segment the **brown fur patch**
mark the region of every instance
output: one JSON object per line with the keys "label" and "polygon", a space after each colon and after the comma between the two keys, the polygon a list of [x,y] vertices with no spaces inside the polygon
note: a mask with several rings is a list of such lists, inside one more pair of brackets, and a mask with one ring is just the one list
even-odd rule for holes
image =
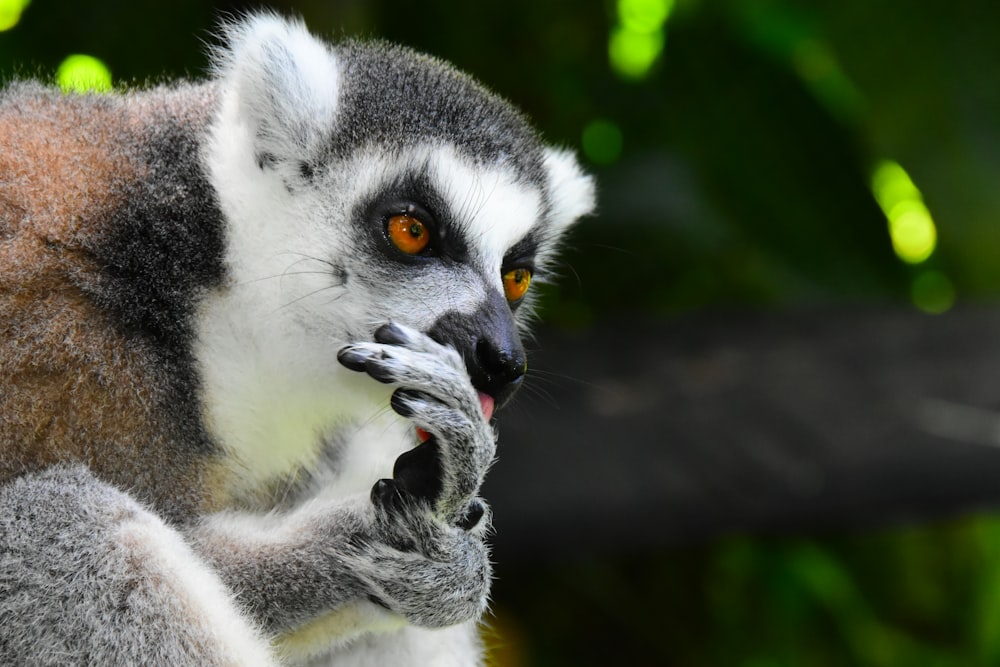
{"label": "brown fur patch", "polygon": [[[143,128],[156,117],[156,105],[130,102],[130,97],[67,96],[28,86],[0,97],[0,481],[59,462],[82,461],[104,479],[175,516],[183,516],[212,501],[213,490],[203,486],[213,474],[210,461],[194,459],[170,439],[170,430],[164,422],[161,370],[141,341],[124,336],[81,288],[99,282],[101,268],[91,252],[109,232],[107,212],[128,195],[130,182],[143,177],[143,163],[137,156]],[[205,123],[205,107],[198,122]]]}

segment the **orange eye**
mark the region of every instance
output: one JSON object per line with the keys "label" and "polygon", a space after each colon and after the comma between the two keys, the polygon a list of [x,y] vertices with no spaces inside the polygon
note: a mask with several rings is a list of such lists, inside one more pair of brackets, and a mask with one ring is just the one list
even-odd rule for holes
{"label": "orange eye", "polygon": [[531,274],[530,270],[523,268],[518,268],[505,273],[502,277],[505,295],[508,301],[512,303],[521,299],[527,291],[531,280]]}
{"label": "orange eye", "polygon": [[427,227],[418,219],[408,214],[401,214],[389,218],[387,231],[389,238],[398,249],[407,254],[415,255],[426,249],[430,242],[430,233]]}

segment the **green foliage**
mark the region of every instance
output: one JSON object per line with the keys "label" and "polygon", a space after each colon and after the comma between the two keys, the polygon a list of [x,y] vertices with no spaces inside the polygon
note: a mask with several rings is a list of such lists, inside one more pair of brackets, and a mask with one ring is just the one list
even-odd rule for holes
{"label": "green foliage", "polygon": [[691,667],[938,667],[985,667],[1000,663],[1000,518],[982,517],[847,536],[810,539],[731,537],[705,547],[662,551],[658,556],[623,557],[544,565],[532,564],[528,571],[502,569],[496,597],[518,611],[507,615],[502,603],[499,614],[516,626],[523,652],[512,664],[552,667],[587,664],[649,664]]}

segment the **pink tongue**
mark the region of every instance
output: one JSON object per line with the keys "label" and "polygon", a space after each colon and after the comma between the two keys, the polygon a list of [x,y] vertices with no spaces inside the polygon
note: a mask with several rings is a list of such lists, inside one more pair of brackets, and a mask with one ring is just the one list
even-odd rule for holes
{"label": "pink tongue", "polygon": [[478,393],[482,411],[487,421],[491,420],[494,410],[495,402],[493,397],[481,392]]}
{"label": "pink tongue", "polygon": [[[492,417],[495,406],[495,402],[494,398],[480,391],[478,395],[481,406],[481,409],[486,420],[489,421]],[[418,438],[421,443],[426,441],[432,436],[426,431],[418,427],[416,431]]]}

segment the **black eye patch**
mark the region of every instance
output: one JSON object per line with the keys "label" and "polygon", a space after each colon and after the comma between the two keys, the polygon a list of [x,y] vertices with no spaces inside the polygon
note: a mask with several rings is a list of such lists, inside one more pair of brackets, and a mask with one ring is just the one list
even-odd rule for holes
{"label": "black eye patch", "polygon": [[516,243],[508,250],[503,259],[502,268],[504,272],[513,268],[526,268],[534,270],[534,258],[538,250],[539,242],[530,232],[527,236],[523,238]]}
{"label": "black eye patch", "polygon": [[450,210],[445,200],[430,182],[425,173],[411,172],[384,184],[357,207],[354,218],[360,221],[360,228],[364,230],[369,239],[369,246],[375,249],[390,250],[386,242],[386,227],[390,218],[403,214],[417,214],[434,232],[433,253],[418,256],[402,257],[397,253],[390,253],[390,257],[405,262],[416,262],[438,259],[447,261],[464,262],[469,258],[469,246],[465,238],[456,231],[458,227],[451,216]]}

